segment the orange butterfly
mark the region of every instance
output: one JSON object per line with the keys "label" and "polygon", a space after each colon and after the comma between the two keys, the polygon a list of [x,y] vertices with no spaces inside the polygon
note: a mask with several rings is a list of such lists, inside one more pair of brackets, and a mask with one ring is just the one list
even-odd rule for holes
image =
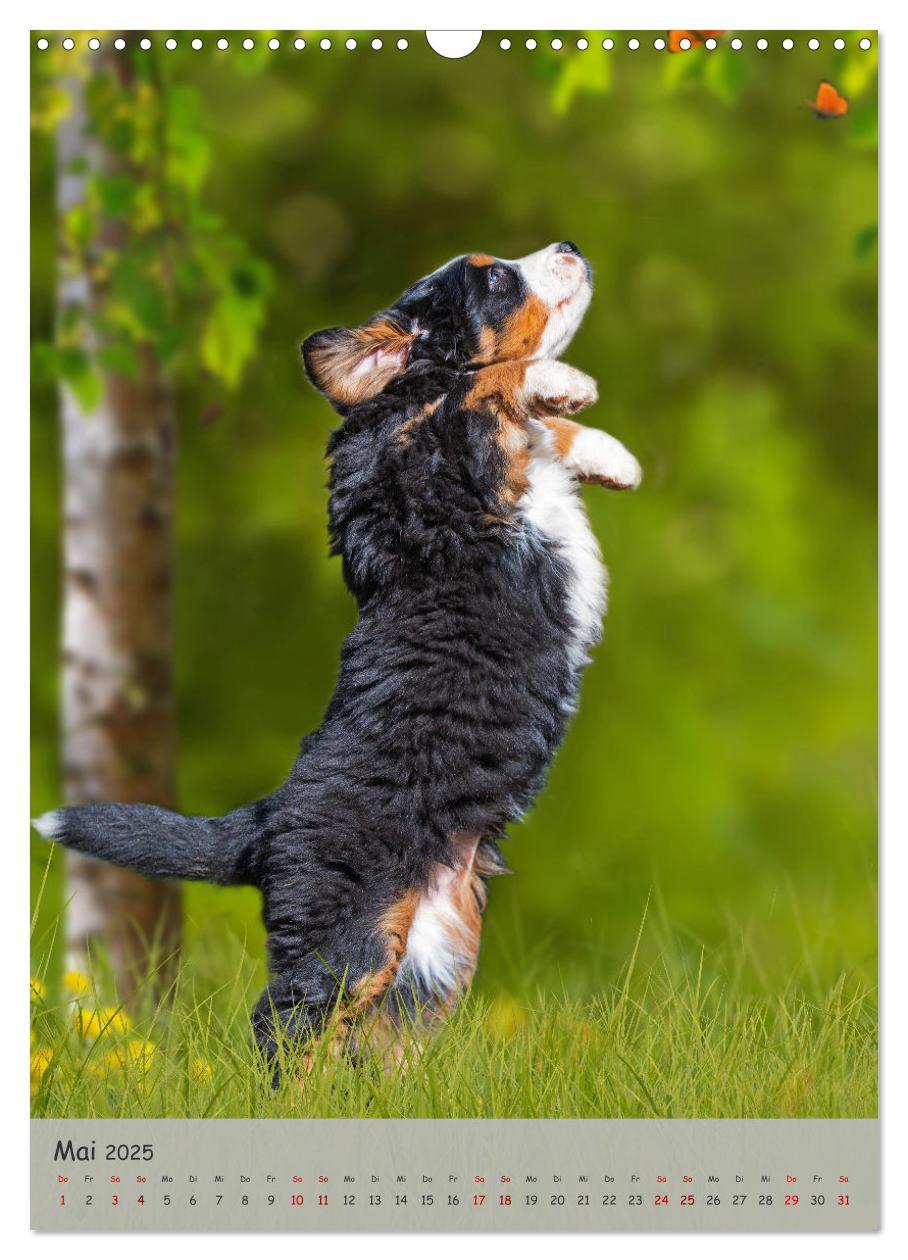
{"label": "orange butterfly", "polygon": [[685,39],[689,40],[691,48],[703,43],[707,38],[717,38],[726,32],[716,30],[710,31],[669,30],[669,52],[679,52],[688,50],[681,47],[681,41]]}
{"label": "orange butterfly", "polygon": [[840,117],[847,113],[849,106],[848,100],[840,95],[834,86],[827,81],[822,81],[818,87],[815,100],[805,102],[814,112],[818,119],[827,119]]}

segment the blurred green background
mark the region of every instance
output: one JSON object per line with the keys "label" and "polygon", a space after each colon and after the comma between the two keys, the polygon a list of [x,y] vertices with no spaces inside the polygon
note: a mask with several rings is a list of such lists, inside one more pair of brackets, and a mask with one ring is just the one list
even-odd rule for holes
{"label": "blurred green background", "polygon": [[[505,53],[493,33],[464,61],[442,60],[412,31],[404,53],[384,31],[385,49],[335,47],[268,50],[259,31],[254,51],[215,52],[209,31],[203,53],[155,51],[168,77],[184,86],[212,156],[203,197],[271,271],[266,321],[239,388],[230,394],[202,371],[180,380],[176,575],[180,807],[213,814],[271,790],[290,767],[299,737],[318,724],[333,686],[340,643],[356,613],[327,547],[324,446],[335,416],[302,378],[297,345],[321,326],[360,321],[452,255],[476,249],[512,258],[564,237],[577,240],[596,270],[594,303],[566,358],[598,379],[602,403],[585,418],[619,436],[643,462],[646,482],[635,496],[583,490],[612,578],[606,637],[585,677],[581,707],[540,802],[505,846],[516,875],[494,881],[477,985],[486,993],[528,996],[539,987],[589,996],[613,981],[632,949],[648,897],[687,949],[720,949],[752,987],[782,985],[796,971],[823,985],[842,973],[876,976],[876,54],[831,47],[782,49],[775,31],[768,52],[696,49],[676,56],[653,51],[650,31],[637,52],[592,47],[526,50],[518,33]],[[57,727],[60,495],[55,387],[38,381],[33,405],[33,803],[36,811],[58,804]],[[47,125],[35,131],[32,174],[34,338],[51,337],[54,293],[53,136]],[[264,956],[255,892],[189,887],[189,937],[214,918]],[[846,118],[820,122],[805,105],[827,77],[852,101]],[[39,914],[48,924],[61,908],[59,854]],[[41,884],[48,850],[35,841],[32,883]],[[660,937],[645,932],[641,948],[656,956]]]}

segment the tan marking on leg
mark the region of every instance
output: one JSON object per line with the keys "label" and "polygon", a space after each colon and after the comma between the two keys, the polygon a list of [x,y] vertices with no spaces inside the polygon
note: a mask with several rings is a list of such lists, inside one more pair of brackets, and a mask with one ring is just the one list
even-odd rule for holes
{"label": "tan marking on leg", "polygon": [[457,973],[457,983],[445,996],[432,1004],[426,1015],[426,1025],[432,1030],[447,1017],[470,986],[477,967],[483,914],[487,896],[482,874],[486,868],[485,859],[481,854],[480,837],[475,834],[453,832],[450,837],[455,864],[454,868],[439,863],[433,878],[446,887],[450,909],[454,911],[454,923],[449,923],[448,931],[452,934],[460,967]]}
{"label": "tan marking on leg", "polygon": [[560,458],[564,459],[569,455],[575,439],[582,430],[583,426],[574,421],[562,417],[546,418],[539,418],[552,435],[554,449]]}
{"label": "tan marking on leg", "polygon": [[415,1023],[401,1022],[385,1002],[394,998],[391,989],[406,950],[408,937],[422,892],[410,890],[382,914],[377,928],[387,941],[387,957],[383,967],[361,978],[350,990],[350,996],[336,1022],[326,1034],[321,1048],[305,1051],[300,1060],[303,1073],[298,1077],[301,1088],[322,1057],[325,1064],[348,1053],[374,1058],[385,1074],[405,1070],[411,1057],[421,1054],[428,1036],[445,1021],[470,985],[477,966],[483,912],[487,898],[483,876],[498,871],[482,852],[477,836],[455,833],[450,837],[455,851],[455,869],[440,863],[433,878],[450,882],[450,900],[456,919],[451,925],[459,956],[466,964],[458,974],[458,983],[446,997],[432,1002]]}
{"label": "tan marking on leg", "polygon": [[[355,1051],[360,1030],[368,1030],[375,1021],[383,1017],[379,1004],[388,992],[398,971],[420,896],[419,890],[410,890],[382,914],[377,926],[379,934],[384,936],[387,949],[386,960],[378,970],[368,973],[355,982],[344,997],[334,1024],[318,1042],[319,1047],[326,1046],[327,1058],[336,1060],[351,1050]],[[302,1086],[319,1061],[320,1049],[312,1049],[304,1052],[300,1059],[304,1076],[298,1078]]]}
{"label": "tan marking on leg", "polygon": [[388,951],[385,964],[378,970],[361,978],[353,988],[353,1010],[359,1010],[381,998],[393,982],[406,949],[408,935],[418,906],[420,894],[418,890],[411,890],[385,911],[378,923],[378,932],[385,937]]}

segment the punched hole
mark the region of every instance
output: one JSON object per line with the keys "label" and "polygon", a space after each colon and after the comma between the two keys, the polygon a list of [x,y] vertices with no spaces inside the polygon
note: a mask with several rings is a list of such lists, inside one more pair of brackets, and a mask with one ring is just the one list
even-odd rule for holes
{"label": "punched hole", "polygon": [[428,30],[426,34],[426,40],[434,52],[443,57],[450,59],[459,59],[467,56],[474,52],[481,42],[483,32],[472,30]]}

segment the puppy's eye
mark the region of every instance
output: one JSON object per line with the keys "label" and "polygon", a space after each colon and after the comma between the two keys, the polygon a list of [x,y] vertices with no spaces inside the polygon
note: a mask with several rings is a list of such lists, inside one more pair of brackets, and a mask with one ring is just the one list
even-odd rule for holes
{"label": "puppy's eye", "polygon": [[506,283],[508,276],[507,268],[494,264],[489,269],[487,278],[490,290],[500,289]]}

